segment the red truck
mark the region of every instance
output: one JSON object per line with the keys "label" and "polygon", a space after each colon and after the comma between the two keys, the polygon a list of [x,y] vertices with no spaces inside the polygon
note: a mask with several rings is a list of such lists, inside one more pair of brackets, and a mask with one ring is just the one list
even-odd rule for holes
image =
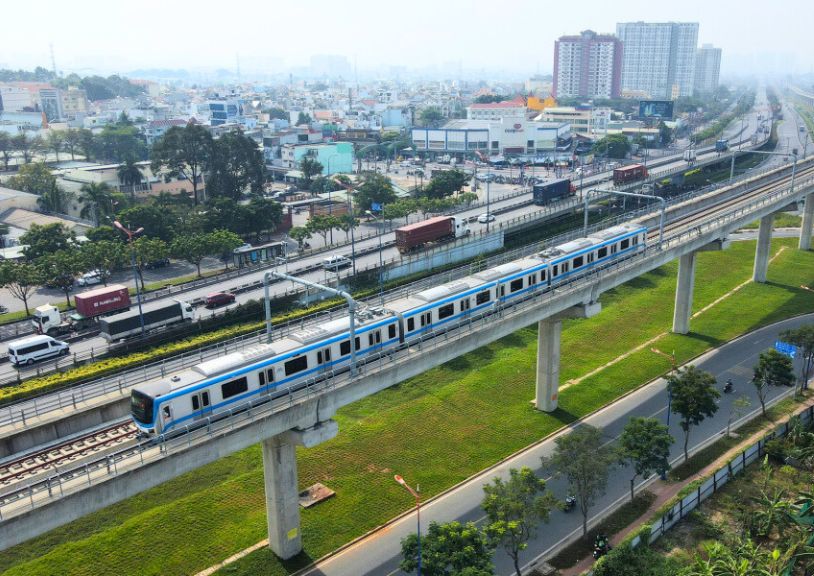
{"label": "red truck", "polygon": [[427,243],[457,238],[468,235],[470,231],[464,219],[452,216],[442,216],[428,219],[424,221],[397,228],[395,232],[397,247],[402,254],[407,253],[420,247]]}
{"label": "red truck", "polygon": [[127,287],[118,283],[74,295],[76,311],[64,317],[55,306],[48,304],[35,308],[32,323],[36,331],[43,334],[53,334],[66,333],[72,330],[81,330],[90,326],[99,316],[129,309],[131,303]]}
{"label": "red truck", "polygon": [[634,164],[619,168],[613,169],[613,182],[615,185],[624,184],[635,181],[645,179],[649,176],[647,170],[642,164]]}

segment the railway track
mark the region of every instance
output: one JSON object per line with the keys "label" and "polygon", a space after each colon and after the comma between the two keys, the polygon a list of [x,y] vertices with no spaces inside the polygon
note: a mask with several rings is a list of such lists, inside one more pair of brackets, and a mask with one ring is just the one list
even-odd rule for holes
{"label": "railway track", "polygon": [[22,457],[0,464],[0,490],[20,481],[53,471],[60,465],[75,464],[84,458],[97,455],[102,451],[109,448],[118,447],[136,438],[137,430],[134,424],[128,420],[120,422],[56,445],[50,446],[40,451],[27,454]]}

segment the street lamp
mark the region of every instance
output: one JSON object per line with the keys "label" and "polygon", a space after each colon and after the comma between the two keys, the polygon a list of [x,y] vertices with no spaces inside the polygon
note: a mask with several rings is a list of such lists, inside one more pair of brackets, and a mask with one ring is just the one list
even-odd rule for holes
{"label": "street lamp", "polygon": [[[379,252],[379,279],[380,297],[381,305],[384,306],[383,293],[383,271],[382,248],[382,238],[383,230],[380,229],[378,234]],[[381,219],[370,210],[366,210],[366,213],[375,219],[379,223],[384,223]]]}
{"label": "street lamp", "polygon": [[414,491],[399,474],[394,476],[395,481],[406,489],[415,499],[416,504],[417,524],[417,576],[421,576],[422,555],[421,554],[421,539],[420,516],[420,503],[419,486],[417,485]]}
{"label": "street lamp", "polygon": [[133,238],[144,231],[143,226],[134,231],[129,230],[118,221],[114,220],[113,224],[118,229],[127,235],[131,253],[131,263],[134,275],[134,279],[137,295],[137,300],[139,312],[139,316],[141,331],[141,336],[145,337],[145,330],[142,306],[135,255],[135,249],[133,243]]}

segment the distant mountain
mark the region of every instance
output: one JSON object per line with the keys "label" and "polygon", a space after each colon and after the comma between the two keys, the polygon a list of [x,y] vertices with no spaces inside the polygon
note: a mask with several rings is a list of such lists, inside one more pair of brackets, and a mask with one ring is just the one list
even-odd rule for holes
{"label": "distant mountain", "polygon": [[190,76],[189,72],[185,69],[174,69],[152,68],[150,69],[141,69],[133,70],[128,73],[130,77],[147,79],[151,78],[168,79],[184,79]]}

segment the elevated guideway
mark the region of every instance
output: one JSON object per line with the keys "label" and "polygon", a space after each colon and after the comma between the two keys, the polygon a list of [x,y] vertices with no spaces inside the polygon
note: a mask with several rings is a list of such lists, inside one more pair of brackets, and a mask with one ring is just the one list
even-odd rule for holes
{"label": "elevated guideway", "polygon": [[[761,234],[756,253],[755,278],[769,263],[761,255],[772,231],[764,225],[776,211],[805,198],[808,204],[814,203],[814,163],[808,161],[799,165],[793,190],[788,175],[770,184],[755,184],[699,213],[693,213],[668,224],[661,245],[651,233],[645,251],[601,269],[592,269],[552,290],[528,293],[525,299],[509,307],[496,307],[481,315],[429,334],[425,339],[393,352],[368,358],[354,378],[347,371],[312,383],[284,398],[258,405],[174,437],[123,449],[73,468],[67,467],[44,480],[11,487],[0,495],[0,548],[10,546],[257,442],[263,441],[270,547],[280,556],[287,559],[300,551],[295,445],[312,446],[337,434],[337,426],[331,419],[337,409],[521,329],[536,321],[545,332],[538,355],[537,407],[547,410],[556,408],[559,360],[558,321],[563,315],[590,316],[600,311],[599,299],[602,293],[675,259],[684,258],[700,250],[725,247],[728,234],[757,219],[761,219]],[[680,278],[677,296],[687,302],[679,314],[687,316],[685,324],[688,329],[692,298],[680,293],[693,283]],[[803,234],[811,235],[811,219]]]}

